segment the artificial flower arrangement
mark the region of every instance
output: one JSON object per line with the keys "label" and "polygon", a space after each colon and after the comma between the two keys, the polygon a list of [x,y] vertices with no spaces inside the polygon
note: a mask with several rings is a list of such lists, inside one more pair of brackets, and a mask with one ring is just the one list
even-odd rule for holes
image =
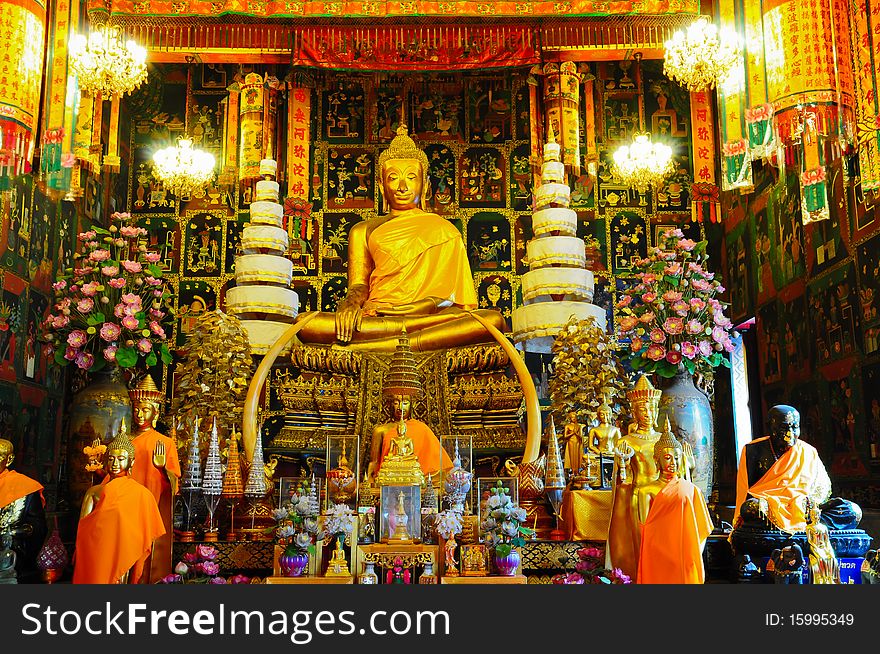
{"label": "artificial flower arrangement", "polygon": [[527,517],[525,510],[514,503],[507,490],[499,479],[496,487],[492,488],[486,505],[487,517],[480,523],[480,534],[486,544],[494,549],[496,556],[508,557],[514,547],[522,547],[525,543],[524,536],[534,536],[535,530],[522,526]]}
{"label": "artificial flower arrangement", "polygon": [[43,323],[43,339],[52,344],[55,363],[65,366],[72,362],[83,371],[96,371],[109,364],[130,369],[141,360],[150,368],[160,361],[168,365],[172,359],[166,340],[165,324],[169,313],[170,294],[159,263],[162,257],[156,252],[150,251],[140,241],[148,232],[137,226],[129,213],[113,213],[109,229],[96,227],[77,235],[84,251],[74,255],[75,267],[66,269],[53,285],[56,299],[54,310]]}
{"label": "artificial flower arrangement", "polygon": [[[347,504],[341,503],[333,505],[324,516],[323,524],[318,536],[323,539],[323,545],[329,545],[336,539],[343,542],[353,531],[356,521],[355,517],[352,513],[350,508]],[[343,543],[339,542],[340,547]]]}
{"label": "artificial flower arrangement", "polygon": [[208,545],[197,545],[194,552],[188,552],[183,555],[182,560],[177,563],[172,574],[166,576],[158,583],[167,584],[246,584],[251,583],[251,579],[244,575],[235,575],[227,579],[219,575],[220,567],[216,560],[219,553],[217,549]]}
{"label": "artificial flower arrangement", "polygon": [[553,584],[569,585],[574,584],[632,584],[632,579],[618,568],[609,570],[604,567],[603,554],[599,548],[588,547],[577,550],[578,560],[575,566],[575,571],[567,574],[554,575],[551,580]]}
{"label": "artificial flower arrangement", "polygon": [[314,554],[315,549],[314,540],[318,532],[318,517],[320,509],[314,484],[302,480],[297,489],[281,507],[272,512],[278,524],[274,531],[278,543],[293,548],[301,553]]}
{"label": "artificial flower arrangement", "polygon": [[463,527],[463,523],[461,514],[451,509],[446,509],[438,514],[435,524],[436,533],[447,541],[451,539],[462,532]]}
{"label": "artificial flower arrangement", "polygon": [[648,257],[634,262],[639,283],[625,291],[617,306],[621,314],[619,321],[619,338],[630,339],[629,356],[633,370],[655,373],[663,377],[674,377],[681,365],[690,373],[707,366],[730,365],[722,353],[734,350],[732,323],[724,313],[724,304],[715,297],[726,290],[704,266],[708,258],[705,241],[697,242],[685,238],[680,229],[669,229],[660,236],[659,247],[650,247]]}

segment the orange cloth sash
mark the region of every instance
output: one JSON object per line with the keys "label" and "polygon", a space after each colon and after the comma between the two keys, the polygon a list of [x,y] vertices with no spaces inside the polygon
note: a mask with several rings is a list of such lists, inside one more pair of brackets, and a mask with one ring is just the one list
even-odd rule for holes
{"label": "orange cloth sash", "polygon": [[76,541],[76,560],[73,578],[74,584],[116,584],[126,571],[133,568],[130,579],[135,582],[141,578],[144,563],[149,555],[154,540],[166,532],[154,497],[145,487],[130,477],[126,476],[113,479],[104,485],[103,493],[92,512],[80,519]]}
{"label": "orange cloth sash", "polygon": [[702,551],[706,539],[713,529],[713,524],[700,489],[686,479],[674,478],[652,500],[647,518],[642,528],[641,548],[639,556],[637,584],[704,584],[705,578]]}
{"label": "orange cloth sash", "polygon": [[[426,475],[439,473],[437,466],[439,461],[442,471],[451,468],[453,464],[448,454],[441,447],[439,439],[426,424],[418,420],[412,419],[406,421],[407,430],[406,434],[413,441],[414,452],[418,458],[423,473]],[[390,450],[391,442],[398,434],[396,424],[393,429],[384,435],[379,465],[384,460]]]}
{"label": "orange cloth sash", "polygon": [[433,213],[422,213],[417,215],[404,215],[386,221],[371,232],[367,243],[375,266],[369,281],[370,295],[364,306],[365,315],[374,315],[376,309],[411,303],[429,297],[451,300],[454,304],[465,309],[475,309],[478,302],[466,250],[460,233],[450,222]]}
{"label": "orange cloth sash", "polygon": [[157,443],[161,441],[165,444],[166,464],[165,469],[179,479],[181,475],[176,443],[170,438],[149,427],[132,440],[135,447],[135,458],[131,468],[130,476],[151,491],[151,492],[159,503],[163,492],[170,492],[170,484],[166,472],[156,467],[152,462],[152,457]]}
{"label": "orange cloth sash", "polygon": [[[769,510],[768,518],[777,528],[788,533],[793,533],[805,530],[805,498],[809,496],[817,505],[827,501],[831,493],[831,482],[815,448],[810,444],[798,439],[793,447],[782,455],[757,483],[749,488],[746,464],[746,445],[742,450],[737,477],[737,495],[733,526],[737,527],[740,522],[740,508],[749,495],[755,498],[767,500]],[[755,443],[770,438],[764,437],[751,442]]]}
{"label": "orange cloth sash", "polygon": [[37,481],[27,476],[7,468],[0,475],[0,508],[13,502],[34,492],[40,492],[42,497],[42,491],[44,487]]}

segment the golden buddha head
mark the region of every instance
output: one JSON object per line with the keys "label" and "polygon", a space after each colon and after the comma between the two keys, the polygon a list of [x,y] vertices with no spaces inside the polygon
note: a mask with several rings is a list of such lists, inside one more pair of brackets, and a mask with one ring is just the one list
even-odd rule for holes
{"label": "golden buddha head", "polygon": [[6,470],[11,464],[14,459],[14,447],[12,442],[6,439],[0,439],[0,473]]}
{"label": "golden buddha head", "polygon": [[113,478],[127,475],[135,457],[135,448],[129,436],[124,418],[116,436],[107,446],[106,459],[106,464],[109,475]]}
{"label": "golden buddha head", "polygon": [[603,402],[597,409],[597,415],[600,424],[607,424],[611,422],[612,410],[607,401],[607,398],[603,398]]}
{"label": "golden buddha head", "polygon": [[630,402],[633,414],[638,424],[639,431],[644,432],[653,431],[657,421],[659,402],[662,392],[654,387],[646,375],[641,375],[634,388],[626,394]]}
{"label": "golden buddha head", "polygon": [[683,454],[683,449],[680,443],[673,435],[668,417],[667,416],[662,435],[654,445],[653,452],[653,457],[656,464],[657,468],[661,475],[671,478],[678,474],[681,465]]}
{"label": "golden buddha head", "polygon": [[425,209],[425,202],[429,189],[428,176],[428,161],[427,156],[408,135],[407,125],[400,125],[397,130],[397,135],[386,150],[379,156],[380,189],[383,202],[383,213],[390,209],[399,211],[416,208]]}
{"label": "golden buddha head", "polygon": [[147,374],[141,379],[136,388],[128,392],[132,401],[134,427],[138,430],[155,427],[159,414],[161,404],[164,399],[164,395],[157,387],[151,376]]}

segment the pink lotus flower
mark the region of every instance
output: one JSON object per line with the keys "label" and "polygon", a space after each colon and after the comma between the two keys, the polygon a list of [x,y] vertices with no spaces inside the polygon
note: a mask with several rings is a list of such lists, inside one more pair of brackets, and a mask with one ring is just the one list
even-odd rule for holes
{"label": "pink lotus flower", "polygon": [[160,338],[164,339],[166,335],[163,328],[157,321],[152,321],[149,323],[149,327],[152,332]]}
{"label": "pink lotus flower", "polygon": [[97,282],[92,281],[82,285],[81,290],[82,294],[88,297],[92,297],[97,294],[99,285]]}
{"label": "pink lotus flower", "polygon": [[604,555],[601,550],[597,548],[593,547],[580,548],[576,553],[579,559],[598,559]]}
{"label": "pink lotus flower", "polygon": [[103,354],[104,359],[111,363],[115,361],[115,358],[117,350],[117,346],[110,345],[104,349]]}
{"label": "pink lotus flower", "polygon": [[662,233],[662,237],[666,239],[677,238],[683,238],[684,234],[680,228],[668,228]]}
{"label": "pink lotus flower", "polygon": [[102,326],[100,332],[101,338],[109,342],[117,340],[121,333],[121,328],[114,323],[106,322]]}
{"label": "pink lotus flower", "polygon": [[119,247],[123,247],[127,244],[126,243],[125,239],[121,238],[117,238],[112,241],[115,246]]}
{"label": "pink lotus flower", "polygon": [[689,359],[693,359],[697,354],[697,348],[692,342],[688,341],[681,342],[681,354],[685,357]]}
{"label": "pink lotus flower", "polygon": [[719,326],[715,326],[712,331],[712,339],[718,343],[723,343],[727,335],[724,329]]}
{"label": "pink lotus flower", "polygon": [[[220,576],[215,576],[210,579],[208,583],[214,585],[223,585],[227,584],[226,579]],[[207,565],[216,566],[218,571],[219,573],[219,567],[214,564],[204,564]]]}
{"label": "pink lotus flower", "polygon": [[95,262],[99,262],[104,261],[110,258],[111,254],[109,250],[103,249],[97,249],[92,251],[89,255],[89,260]]}
{"label": "pink lotus flower", "polygon": [[727,327],[732,324],[730,320],[720,311],[715,311],[713,314],[713,319],[716,325],[723,327]]}
{"label": "pink lotus flower", "polygon": [[[74,268],[74,276],[78,278],[83,277],[92,273],[94,269],[91,267],[85,267],[81,268]],[[75,287],[71,286],[71,291],[73,291]]]}
{"label": "pink lotus flower", "polygon": [[666,361],[671,364],[676,365],[681,362],[682,358],[682,354],[678,351],[671,350],[666,353]]}
{"label": "pink lotus flower", "polygon": [[691,281],[691,285],[694,290],[701,291],[707,291],[712,287],[708,281],[701,279],[695,279]]}
{"label": "pink lotus flower", "polygon": [[683,317],[687,315],[689,308],[689,304],[686,302],[680,300],[680,301],[674,303],[672,309],[679,315]]}
{"label": "pink lotus flower", "polygon": [[685,251],[692,251],[696,247],[697,243],[690,239],[680,239],[676,246]]}
{"label": "pink lotus flower", "polygon": [[682,333],[684,329],[684,320],[679,317],[668,317],[664,323],[663,328],[668,334],[676,335]]}
{"label": "pink lotus flower", "polygon": [[706,303],[702,300],[698,298],[692,298],[689,302],[691,309],[696,312],[700,312],[706,307]]}
{"label": "pink lotus flower", "polygon": [[153,292],[153,296],[156,297],[160,297],[163,295],[163,291],[160,289],[155,289]]}
{"label": "pink lotus flower", "polygon": [[140,306],[142,301],[139,295],[132,293],[128,293],[123,295],[121,299],[124,304]]}
{"label": "pink lotus flower", "polygon": [[74,330],[68,335],[67,340],[68,345],[75,348],[80,348],[86,344],[87,340],[87,336],[85,332],[81,330]]}
{"label": "pink lotus flower", "polygon": [[217,557],[219,553],[217,549],[212,546],[208,545],[197,545],[196,548],[195,555],[201,559],[208,561],[214,561]]}
{"label": "pink lotus flower", "polygon": [[230,577],[229,582],[231,584],[250,584],[250,578],[244,575],[238,574]]}
{"label": "pink lotus flower", "polygon": [[704,356],[709,356],[712,354],[713,350],[712,344],[706,340],[701,340],[698,345],[700,353]]}
{"label": "pink lotus flower", "polygon": [[744,139],[739,139],[741,140],[727,142],[722,145],[722,152],[725,157],[737,156],[746,152],[746,143]]}
{"label": "pink lotus flower", "polygon": [[131,237],[137,237],[139,234],[139,227],[126,225],[121,227],[119,231],[122,236]]}
{"label": "pink lotus flower", "polygon": [[61,311],[69,308],[71,304],[71,297],[65,297],[56,304],[56,308]]}
{"label": "pink lotus flower", "polygon": [[74,347],[67,347],[65,351],[64,358],[69,361],[75,360],[80,351]]}
{"label": "pink lotus flower", "polygon": [[161,259],[161,254],[154,252],[148,252],[144,254],[145,260],[150,263],[158,263]]}
{"label": "pink lotus flower", "polygon": [[146,338],[141,338],[137,343],[137,348],[140,352],[145,353],[149,353],[152,349],[153,346],[151,341]]}
{"label": "pink lotus flower", "polygon": [[122,324],[125,328],[130,330],[134,330],[138,329],[139,324],[139,320],[135,316],[131,315],[125,315],[122,320]]}
{"label": "pink lotus flower", "polygon": [[682,273],[682,268],[681,263],[674,261],[671,263],[667,264],[664,270],[664,274],[672,276],[676,276]]}
{"label": "pink lotus flower", "polygon": [[636,317],[632,316],[622,316],[619,321],[620,329],[624,332],[628,332],[634,329],[637,325],[639,321]]}
{"label": "pink lotus flower", "polygon": [[115,278],[108,281],[108,284],[112,287],[116,289],[121,289],[125,287],[126,283],[124,278]]}
{"label": "pink lotus flower", "polygon": [[92,354],[85,352],[81,352],[76,356],[75,363],[80,369],[87,370],[91,367],[94,361],[94,357]]}
{"label": "pink lotus flower", "polygon": [[639,317],[639,321],[645,324],[650,323],[654,321],[656,317],[654,313],[649,311],[650,312],[646,312]]}
{"label": "pink lotus flower", "polygon": [[151,286],[158,286],[163,284],[163,280],[148,275],[145,279],[146,283]]}
{"label": "pink lotus flower", "polygon": [[697,334],[702,333],[704,328],[702,323],[695,319],[693,319],[687,322],[686,329],[687,333],[692,334]]}
{"label": "pink lotus flower", "polygon": [[673,290],[669,290],[662,295],[663,299],[667,302],[673,303],[679,301],[682,297],[682,293]]}
{"label": "pink lotus flower", "polygon": [[153,318],[157,320],[159,320],[163,318],[166,314],[162,311],[157,309],[150,309],[149,311],[149,315]]}
{"label": "pink lotus flower", "polygon": [[60,291],[64,290],[67,286],[67,282],[64,280],[60,280],[54,283],[53,282],[52,288],[56,291]]}
{"label": "pink lotus flower", "polygon": [[655,343],[650,345],[646,351],[645,356],[650,359],[654,361],[658,361],[664,358],[666,354],[666,351],[664,347],[660,345]]}
{"label": "pink lotus flower", "polygon": [[90,231],[83,232],[78,234],[77,239],[82,242],[90,241],[96,238],[96,232],[89,230]]}
{"label": "pink lotus flower", "polygon": [[643,341],[639,338],[633,338],[630,345],[631,351],[635,353],[639,352],[643,346]]}
{"label": "pink lotus flower", "polygon": [[90,312],[94,307],[94,300],[88,297],[82,299],[78,301],[77,305],[77,309],[81,314],[85,314]]}
{"label": "pink lotus flower", "polygon": [[632,296],[628,295],[624,295],[617,303],[618,308],[624,308],[629,306],[632,302]]}
{"label": "pink lotus flower", "polygon": [[643,283],[648,284],[653,283],[657,281],[657,276],[652,273],[644,273],[641,278]]}
{"label": "pink lotus flower", "polygon": [[115,277],[119,272],[118,266],[104,266],[101,270],[101,274],[108,277]]}
{"label": "pink lotus flower", "polygon": [[52,320],[51,326],[55,329],[61,329],[68,325],[70,321],[70,317],[63,315],[59,316],[55,316]]}
{"label": "pink lotus flower", "polygon": [[651,341],[655,343],[664,343],[666,340],[666,334],[662,329],[654,327],[656,328],[652,329],[649,335]]}
{"label": "pink lotus flower", "polygon": [[122,265],[125,270],[130,273],[140,273],[142,270],[142,265],[140,262],[127,260],[122,260]]}
{"label": "pink lotus flower", "polygon": [[646,304],[650,304],[656,300],[656,294],[652,292],[647,292],[649,293],[644,293],[641,297],[642,301]]}

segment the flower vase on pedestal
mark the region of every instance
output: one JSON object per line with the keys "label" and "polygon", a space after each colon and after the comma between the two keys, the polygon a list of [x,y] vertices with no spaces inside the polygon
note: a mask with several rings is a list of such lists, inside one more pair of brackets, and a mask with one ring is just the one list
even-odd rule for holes
{"label": "flower vase on pedestal", "polygon": [[288,577],[301,577],[308,566],[309,560],[309,554],[297,547],[292,545],[288,545],[279,557],[279,567],[282,575]]}
{"label": "flower vase on pedestal", "polygon": [[494,558],[494,562],[500,576],[514,576],[519,567],[521,559],[519,551],[515,548],[511,547],[507,554],[500,553],[496,547]]}
{"label": "flower vase on pedestal", "polygon": [[375,570],[375,562],[364,562],[364,571],[358,576],[358,583],[368,585],[378,585],[378,576]]}
{"label": "flower vase on pedestal", "polygon": [[693,451],[694,463],[691,480],[702,492],[705,498],[710,498],[713,481],[713,464],[714,438],[713,417],[710,403],[706,395],[694,385],[693,376],[681,366],[678,372],[663,390],[659,405],[657,424],[664,424],[664,418],[668,416],[674,433],[679,439],[688,443]]}

